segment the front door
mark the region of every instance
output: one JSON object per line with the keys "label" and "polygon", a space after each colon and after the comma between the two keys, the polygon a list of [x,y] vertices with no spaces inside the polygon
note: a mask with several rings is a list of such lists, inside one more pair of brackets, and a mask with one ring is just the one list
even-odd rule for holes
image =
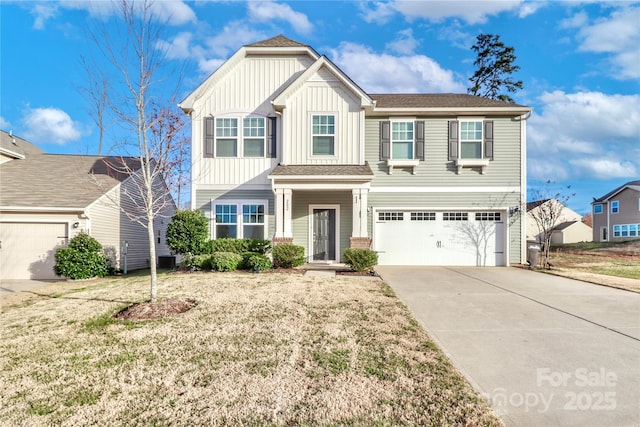
{"label": "front door", "polygon": [[311,241],[312,253],[312,261],[336,261],[336,236],[337,232],[336,215],[336,208],[329,208],[320,207],[311,209],[312,233]]}

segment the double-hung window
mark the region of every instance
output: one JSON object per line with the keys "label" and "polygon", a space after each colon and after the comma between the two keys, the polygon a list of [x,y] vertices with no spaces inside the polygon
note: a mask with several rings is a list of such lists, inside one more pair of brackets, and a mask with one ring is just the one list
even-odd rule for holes
{"label": "double-hung window", "polygon": [[409,121],[405,122],[391,122],[391,159],[413,159],[414,157],[413,149],[414,141],[414,121]]}
{"label": "double-hung window", "polygon": [[266,238],[267,228],[267,216],[268,202],[265,200],[212,200],[213,210],[213,225],[211,233],[214,239],[225,238],[243,238],[262,239]]}
{"label": "double-hung window", "polygon": [[265,157],[265,119],[262,117],[248,117],[243,119],[243,157]]}
{"label": "double-hung window", "polygon": [[482,148],[483,144],[483,121],[460,121],[460,158],[465,159],[479,159],[483,158],[483,152]]}
{"label": "double-hung window", "polygon": [[237,148],[238,142],[238,118],[216,118],[216,157],[237,157],[238,152]]}
{"label": "double-hung window", "polygon": [[335,115],[312,115],[312,155],[317,156],[331,156],[335,155]]}
{"label": "double-hung window", "polygon": [[612,214],[616,214],[619,213],[619,201],[612,201],[611,204],[611,212]]}

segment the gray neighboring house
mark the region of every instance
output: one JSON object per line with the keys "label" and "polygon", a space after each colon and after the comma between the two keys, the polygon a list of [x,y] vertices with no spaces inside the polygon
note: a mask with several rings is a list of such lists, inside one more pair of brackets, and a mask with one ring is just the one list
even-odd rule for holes
{"label": "gray neighboring house", "polygon": [[[123,260],[121,250],[123,240],[128,242],[127,266],[130,270],[148,267],[148,233],[145,228],[130,219],[121,211],[121,207],[131,212],[137,212],[133,197],[137,176],[140,163],[137,158],[47,154],[29,142],[0,130],[0,280],[11,279],[56,279],[53,269],[55,250],[81,231],[87,232],[99,241],[116,268],[121,268]],[[169,255],[169,250],[165,243],[166,224],[176,208],[172,198],[166,198],[167,218],[157,218],[155,225],[157,235],[156,248],[157,255]]]}
{"label": "gray neighboring house", "polygon": [[273,239],[274,244],[291,242],[304,247],[308,262],[328,263],[341,262],[344,249],[351,247],[372,248],[378,252],[381,265],[507,265],[526,261],[525,222],[520,209],[526,198],[526,120],[532,108],[464,94],[368,94],[332,62],[311,47],[282,36],[243,46],[179,104],[192,121],[192,208],[201,210],[210,221],[210,238],[228,237]]}
{"label": "gray neighboring house", "polygon": [[629,240],[640,238],[640,180],[635,180],[626,183],[616,188],[610,192],[592,202],[593,226],[593,238],[596,242]]}

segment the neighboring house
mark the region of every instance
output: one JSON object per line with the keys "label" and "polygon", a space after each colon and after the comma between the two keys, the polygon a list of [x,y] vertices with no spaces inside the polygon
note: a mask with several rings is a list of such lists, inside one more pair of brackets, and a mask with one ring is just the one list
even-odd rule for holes
{"label": "neighboring house", "polygon": [[618,241],[636,239],[640,237],[640,180],[635,180],[622,185],[610,192],[592,202],[593,230],[593,239],[598,242],[609,241]]}
{"label": "neighboring house", "polygon": [[519,208],[525,193],[526,120],[531,108],[464,94],[367,94],[325,56],[320,55],[312,48],[280,35],[239,49],[179,105],[192,119],[192,207],[202,210],[210,221],[210,237],[262,238],[273,239],[274,243],[291,242],[304,247],[308,262],[341,262],[343,250],[350,247],[370,247],[379,252],[379,264],[424,265],[506,265],[525,261],[524,222],[520,221]]}
{"label": "neighboring house", "polygon": [[[583,216],[564,205],[561,205],[557,221],[551,235],[551,244],[563,244],[581,242],[592,241],[592,228],[581,221]],[[547,199],[527,203],[527,241],[541,243],[543,239],[543,233],[532,216],[540,218],[545,215],[538,212],[545,209],[556,211],[555,208],[547,208],[546,204],[562,204],[554,199]]]}
{"label": "neighboring house", "polygon": [[[98,239],[116,267],[121,269],[123,261],[121,248],[124,241],[128,241],[127,269],[147,268],[149,255],[147,230],[139,224],[131,220],[121,211],[120,206],[132,213],[137,211],[129,194],[133,194],[138,178],[139,160],[135,158],[46,154],[30,143],[13,135],[0,131],[0,152],[5,158],[0,166],[0,279],[52,279],[56,277],[53,271],[55,249],[83,230]],[[170,197],[166,199],[168,218],[158,218],[155,223],[157,237],[157,255],[169,255],[169,250],[165,243],[166,225],[176,207]]]}

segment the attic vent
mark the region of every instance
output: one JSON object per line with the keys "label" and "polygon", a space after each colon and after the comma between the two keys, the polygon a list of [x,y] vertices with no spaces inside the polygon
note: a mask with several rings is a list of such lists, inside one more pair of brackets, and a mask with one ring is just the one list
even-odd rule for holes
{"label": "attic vent", "polygon": [[317,71],[314,75],[309,78],[309,81],[316,81],[333,82],[338,81],[338,80],[334,74],[324,67],[321,68],[321,69]]}

